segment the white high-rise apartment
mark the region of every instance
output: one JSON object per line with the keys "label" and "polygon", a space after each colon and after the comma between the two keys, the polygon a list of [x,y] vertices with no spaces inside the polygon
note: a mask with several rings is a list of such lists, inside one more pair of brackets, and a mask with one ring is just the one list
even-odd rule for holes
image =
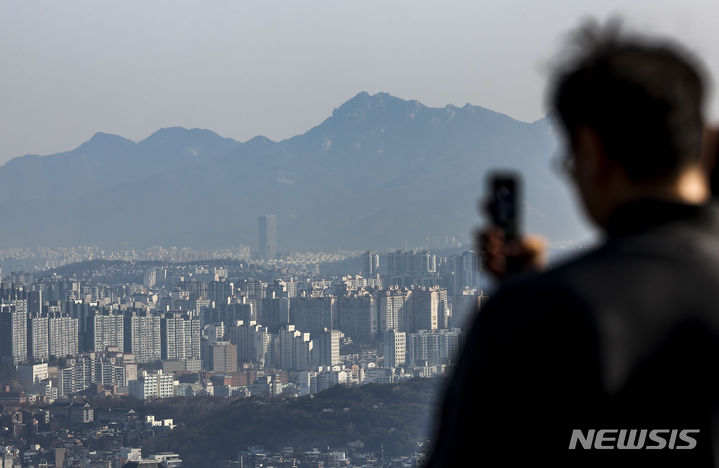
{"label": "white high-rise apartment", "polygon": [[393,330],[389,330],[385,333],[384,346],[384,367],[391,368],[400,367],[406,363],[406,333]]}
{"label": "white high-rise apartment", "polygon": [[161,331],[160,316],[151,314],[143,315],[134,314],[126,318],[125,323],[125,339],[126,343],[125,350],[135,355],[137,363],[145,363],[157,361],[161,359]]}
{"label": "white high-rise apartment", "polygon": [[379,324],[379,331],[383,332],[392,329],[404,332],[410,331],[411,317],[411,304],[410,299],[412,291],[406,288],[392,287],[383,290],[378,294],[377,301]]}
{"label": "white high-rise apartment", "polygon": [[48,317],[32,317],[28,319],[28,327],[29,325],[28,335],[29,355],[34,359],[40,361],[45,361],[49,359],[48,328]]}
{"label": "white high-rise apartment", "polygon": [[178,314],[167,314],[161,321],[161,356],[163,360],[194,359],[201,359],[201,339],[200,318],[192,318]]}
{"label": "white high-rise apartment", "polygon": [[48,319],[48,341],[49,355],[60,357],[73,356],[77,355],[79,351],[78,342],[78,319],[67,316],[59,316],[50,316]]}

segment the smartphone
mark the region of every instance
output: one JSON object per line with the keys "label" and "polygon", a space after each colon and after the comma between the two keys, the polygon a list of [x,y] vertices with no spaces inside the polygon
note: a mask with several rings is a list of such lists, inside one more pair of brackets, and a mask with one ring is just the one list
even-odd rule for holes
{"label": "smartphone", "polygon": [[489,212],[493,225],[503,230],[507,240],[512,240],[519,237],[520,201],[520,180],[518,174],[511,172],[495,172],[490,174],[488,178],[489,204]]}

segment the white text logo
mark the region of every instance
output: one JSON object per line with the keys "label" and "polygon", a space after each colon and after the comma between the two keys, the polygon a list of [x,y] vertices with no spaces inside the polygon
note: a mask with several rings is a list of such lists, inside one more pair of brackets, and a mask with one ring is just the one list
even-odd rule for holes
{"label": "white text logo", "polygon": [[698,441],[690,434],[698,434],[700,429],[651,429],[603,429],[599,430],[593,429],[585,431],[573,429],[569,445],[569,450],[576,450],[578,445],[581,449],[627,450],[650,449],[692,449],[696,447]]}

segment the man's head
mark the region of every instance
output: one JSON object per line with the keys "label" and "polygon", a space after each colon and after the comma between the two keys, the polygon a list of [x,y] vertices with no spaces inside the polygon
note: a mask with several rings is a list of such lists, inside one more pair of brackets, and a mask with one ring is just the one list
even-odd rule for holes
{"label": "man's head", "polygon": [[706,196],[706,181],[700,165],[703,123],[704,82],[698,67],[680,47],[668,42],[658,42],[635,36],[621,36],[616,28],[609,27],[604,32],[585,28],[576,42],[581,51],[558,72],[550,95],[551,105],[564,126],[571,151],[572,174],[589,215],[598,225],[604,225],[612,211],[621,204],[640,198],[666,198],[687,202],[702,202]]}

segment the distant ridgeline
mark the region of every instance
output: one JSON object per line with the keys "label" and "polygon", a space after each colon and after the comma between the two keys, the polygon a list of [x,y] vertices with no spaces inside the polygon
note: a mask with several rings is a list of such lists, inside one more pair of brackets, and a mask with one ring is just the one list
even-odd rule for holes
{"label": "distant ridgeline", "polygon": [[428,237],[467,236],[478,219],[476,205],[483,192],[486,169],[495,167],[516,168],[524,175],[527,225],[557,241],[577,239],[585,233],[576,221],[567,191],[550,169],[557,142],[547,118],[528,124],[477,106],[433,108],[382,93],[370,95],[363,91],[336,109],[328,119],[305,133],[276,143],[261,136],[242,143],[204,129],[165,128],[137,143],[116,135],[99,133],[73,151],[46,156],[27,155],[13,159],[0,168],[0,247],[98,245],[102,247],[173,245],[207,248],[218,248],[241,244],[255,245],[257,216],[275,212],[280,250],[324,249],[340,245],[344,249],[383,249],[422,245]]}

